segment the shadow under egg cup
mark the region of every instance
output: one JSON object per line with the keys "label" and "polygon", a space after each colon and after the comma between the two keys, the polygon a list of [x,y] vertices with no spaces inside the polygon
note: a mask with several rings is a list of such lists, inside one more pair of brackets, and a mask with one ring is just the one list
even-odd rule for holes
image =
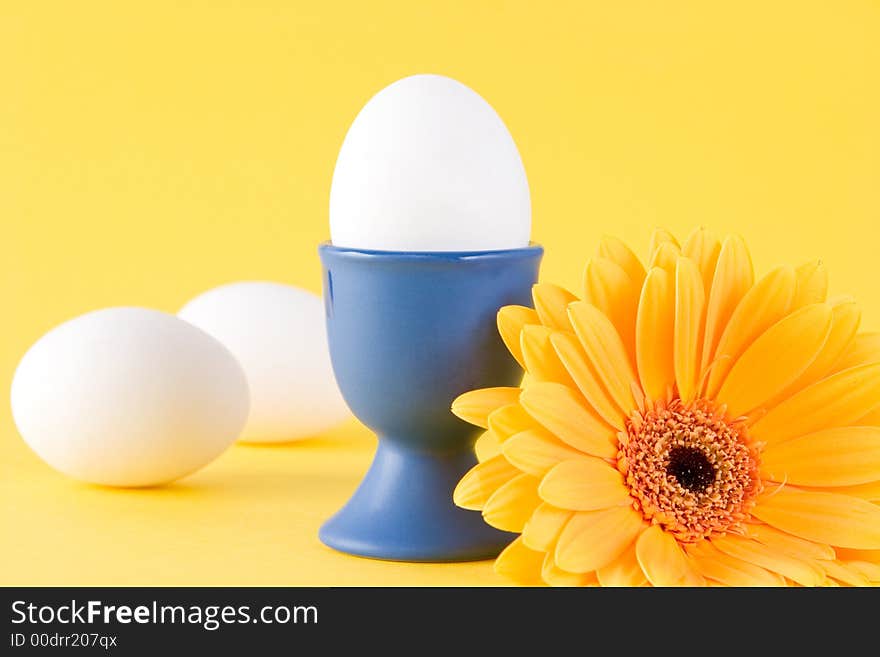
{"label": "shadow under egg cup", "polygon": [[378,434],[378,446],[371,467],[348,503],[321,527],[318,537],[328,546],[350,554],[388,560],[436,562],[479,560],[494,557],[516,536],[487,526],[479,513],[455,507],[451,496],[463,474],[477,462],[472,448],[479,430],[451,414],[450,405],[459,394],[476,388],[519,385],[522,372],[503,344],[496,329],[497,309],[508,304],[531,305],[531,286],[536,282],[543,249],[537,245],[512,250],[469,252],[398,252],[361,250],[324,244],[318,248],[323,268],[327,327],[333,369],[344,398],[355,415]]}

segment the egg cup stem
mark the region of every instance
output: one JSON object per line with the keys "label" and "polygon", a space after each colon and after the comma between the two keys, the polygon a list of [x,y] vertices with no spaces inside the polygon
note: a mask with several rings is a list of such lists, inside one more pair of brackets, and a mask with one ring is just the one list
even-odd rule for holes
{"label": "egg cup stem", "polygon": [[486,525],[479,513],[454,506],[451,493],[463,474],[477,462],[472,449],[478,430],[450,414],[450,404],[460,393],[481,387],[517,386],[522,372],[503,344],[496,330],[496,310],[508,304],[530,305],[531,287],[536,280],[543,250],[538,245],[502,251],[462,252],[391,252],[359,250],[323,244],[318,248],[323,267],[328,337],[335,376],[348,405],[359,419],[378,434],[379,444],[371,467],[348,503],[321,528],[319,538],[330,547],[352,554],[381,559],[409,561],[466,561],[496,556],[514,536]]}
{"label": "egg cup stem", "polygon": [[420,452],[388,437],[380,436],[377,450],[370,468],[354,494],[342,509],[321,527],[319,537],[326,545],[346,553],[375,558],[405,561],[463,561],[493,558],[515,537],[488,526],[478,513],[461,509],[452,504],[451,492],[464,473],[476,463],[471,448],[447,453]]}

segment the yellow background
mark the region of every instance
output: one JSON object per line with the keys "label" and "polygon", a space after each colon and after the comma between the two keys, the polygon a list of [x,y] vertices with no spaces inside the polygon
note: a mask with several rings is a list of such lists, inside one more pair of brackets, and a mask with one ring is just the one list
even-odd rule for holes
{"label": "yellow background", "polygon": [[547,248],[542,278],[577,287],[583,264],[603,232],[615,233],[644,247],[650,227],[660,224],[683,234],[699,223],[746,236],[758,268],[822,257],[832,273],[832,292],[851,292],[865,303],[864,325],[880,329],[880,288],[877,273],[880,220],[880,4],[871,0],[766,2],[560,2],[449,1],[445,2],[222,1],[56,2],[0,0],[0,554],[0,584],[499,584],[488,563],[428,566],[373,562],[335,554],[315,539],[319,523],[345,500],[369,462],[373,440],[353,422],[320,439],[281,448],[234,447],[209,467],[175,486],[149,491],[115,491],[78,484],[51,471],[26,448],[13,428],[7,400],[14,367],[28,346],[53,325],[89,310],[110,305],[143,305],[174,311],[197,292],[234,279],[272,279],[320,290],[316,244],[327,237],[328,192],[336,155],[349,123],[370,95],[400,77],[419,72],[450,74],[479,91],[502,115],[517,142],[530,178],[535,238]]}

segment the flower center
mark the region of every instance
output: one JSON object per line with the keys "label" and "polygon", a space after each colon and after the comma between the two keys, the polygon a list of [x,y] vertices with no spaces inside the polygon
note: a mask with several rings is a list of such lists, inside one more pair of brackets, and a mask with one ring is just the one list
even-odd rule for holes
{"label": "flower center", "polygon": [[621,436],[622,448],[617,466],[624,475],[631,494],[646,520],[658,524],[682,541],[697,541],[716,532],[725,532],[747,518],[762,485],[758,475],[758,455],[756,447],[750,444],[744,424],[726,420],[711,401],[701,400],[687,404],[676,400],[667,406],[654,408],[634,415],[627,423],[625,435]]}
{"label": "flower center", "polygon": [[675,478],[681,486],[695,493],[703,492],[715,481],[716,472],[709,458],[701,449],[693,447],[676,446],[669,451],[667,473]]}

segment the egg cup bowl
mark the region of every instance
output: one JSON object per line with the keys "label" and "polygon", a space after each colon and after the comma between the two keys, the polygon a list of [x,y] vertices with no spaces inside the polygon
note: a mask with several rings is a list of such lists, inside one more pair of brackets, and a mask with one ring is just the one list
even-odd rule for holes
{"label": "egg cup bowl", "polygon": [[327,327],[332,364],[341,392],[354,414],[379,437],[373,463],[347,504],[322,526],[318,536],[328,546],[350,554],[389,560],[435,562],[464,561],[495,557],[515,536],[486,525],[479,513],[454,506],[452,492],[464,473],[476,463],[473,446],[478,430],[451,414],[450,405],[459,394],[476,388],[519,385],[522,372],[501,341],[496,328],[497,309],[508,304],[531,305],[531,287],[536,281],[543,249],[535,244],[512,250],[465,252],[407,252],[362,250],[323,244],[318,248],[322,264]]}

